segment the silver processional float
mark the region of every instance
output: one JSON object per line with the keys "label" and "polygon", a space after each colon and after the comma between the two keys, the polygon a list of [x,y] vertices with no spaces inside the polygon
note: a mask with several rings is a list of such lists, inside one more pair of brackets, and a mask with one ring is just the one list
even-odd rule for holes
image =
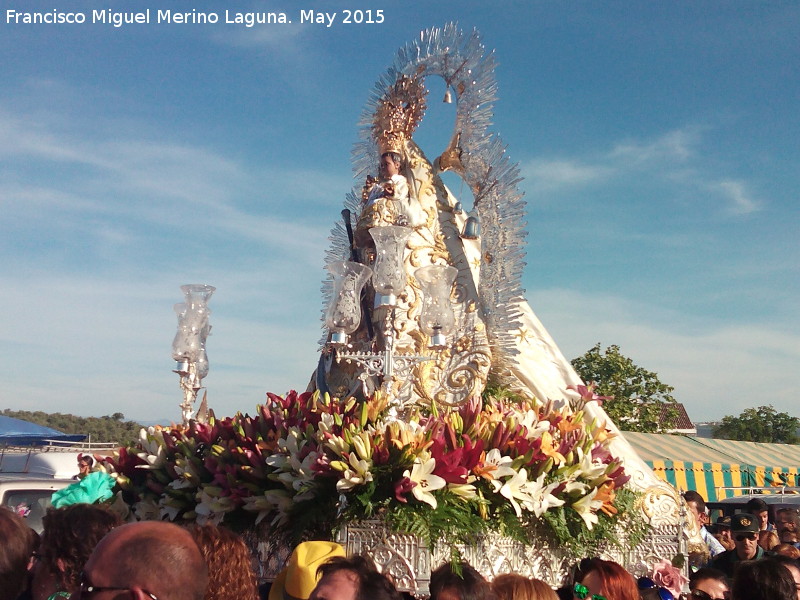
{"label": "silver processional float", "polygon": [[[685,512],[674,489],[657,478],[624,439],[598,402],[587,402],[573,391],[586,387],[525,300],[521,282],[525,252],[525,203],[518,186],[521,178],[500,137],[489,130],[497,91],[494,54],[486,50],[477,31],[465,32],[452,24],[421,32],[418,38],[400,49],[388,70],[378,79],[363,112],[353,156],[355,178],[366,183],[346,194],[341,221],[334,224],[326,257],[328,277],[323,284],[323,334],[320,358],[309,388],[336,398],[365,399],[378,392],[388,399],[387,421],[402,421],[419,411],[454,410],[480,395],[490,381],[530,401],[582,411],[585,426],[604,424],[610,451],[620,460],[630,478],[626,485],[640,494],[638,509],[650,527],[645,540],[635,548],[608,547],[603,554],[642,575],[652,562],[687,552],[697,533],[685,529]],[[338,539],[350,553],[369,552],[383,570],[392,574],[398,588],[425,595],[431,566],[449,558],[449,547],[428,548],[418,537],[392,531],[380,522],[351,522],[341,528]],[[209,329],[207,302],[213,286],[184,286],[185,302],[176,306],[180,325],[172,348],[185,399],[180,407],[186,425],[192,418],[192,407],[208,367],[204,342]],[[506,571],[537,577],[558,585],[574,559],[542,538],[536,553],[524,544],[496,536],[460,549],[462,556],[488,577]],[[431,162],[412,137],[426,110],[426,77],[442,77],[446,87],[445,102],[455,102],[455,126],[449,145]],[[474,202],[467,213],[441,179],[445,170],[457,174],[469,188]]]}

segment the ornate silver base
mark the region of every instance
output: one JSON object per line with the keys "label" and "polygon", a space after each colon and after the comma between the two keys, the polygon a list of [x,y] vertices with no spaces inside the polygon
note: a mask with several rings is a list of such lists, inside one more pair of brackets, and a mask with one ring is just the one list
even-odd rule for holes
{"label": "ornate silver base", "polygon": [[[419,597],[428,597],[431,571],[450,560],[450,546],[442,542],[432,551],[417,536],[392,532],[380,519],[349,523],[339,533],[336,541],[344,546],[347,554],[363,554],[371,557],[381,571],[391,575],[398,589],[409,592]],[[459,546],[462,557],[489,580],[503,573],[514,573],[543,580],[554,589],[567,583],[572,568],[583,556],[571,556],[561,547],[554,545],[545,534],[529,547],[511,539],[494,535],[483,538],[478,544],[468,547]],[[601,557],[618,562],[636,576],[647,574],[647,565],[662,559],[671,560],[681,549],[682,531],[678,525],[666,525],[652,530],[638,547],[621,549],[610,544],[596,553]],[[624,548],[625,534],[622,530],[617,534]]]}

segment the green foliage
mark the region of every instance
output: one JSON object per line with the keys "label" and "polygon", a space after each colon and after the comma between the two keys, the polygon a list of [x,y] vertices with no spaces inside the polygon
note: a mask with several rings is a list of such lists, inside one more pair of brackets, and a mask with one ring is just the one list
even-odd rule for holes
{"label": "green foliage", "polygon": [[602,512],[597,513],[599,520],[591,530],[587,529],[579,515],[574,511],[564,510],[564,506],[544,512],[543,520],[548,525],[557,541],[559,547],[565,548],[569,554],[577,558],[602,554],[603,550],[611,546],[626,550],[636,548],[644,539],[650,527],[637,505],[641,495],[625,487],[617,492],[614,504],[618,511],[617,515],[608,515]]}
{"label": "green foliage", "polygon": [[738,416],[725,416],[722,420],[721,424],[714,428],[713,437],[719,439],[773,443],[797,444],[800,440],[797,435],[797,429],[800,424],[800,419],[783,412],[777,412],[772,405],[746,409]]}
{"label": "green foliage", "polygon": [[91,436],[91,442],[112,442],[121,445],[128,445],[135,442],[142,427],[139,423],[124,420],[124,414],[117,412],[110,416],[96,417],[81,417],[70,414],[54,413],[50,414],[40,411],[13,411],[5,408],[1,413],[5,416],[19,419],[58,430],[70,434],[83,434]]}
{"label": "green foliage", "polygon": [[[604,396],[614,396],[605,401],[603,408],[621,430],[656,433],[670,430],[678,415],[672,393],[674,388],[661,382],[657,374],[638,366],[629,358],[621,354],[619,346],[611,345],[603,353],[599,342],[583,355],[570,361],[585,383],[595,382],[597,394]],[[663,420],[661,416],[662,410],[666,406],[665,416]]]}

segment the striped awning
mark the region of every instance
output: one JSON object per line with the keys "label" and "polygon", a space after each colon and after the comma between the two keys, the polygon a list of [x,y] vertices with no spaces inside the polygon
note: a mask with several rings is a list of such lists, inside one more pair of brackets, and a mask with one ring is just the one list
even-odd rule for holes
{"label": "striped awning", "polygon": [[624,437],[653,469],[656,475],[682,491],[692,489],[697,491],[710,502],[743,493],[738,490],[722,490],[727,487],[767,487],[787,485],[793,486],[800,485],[798,470],[800,466],[800,446],[719,440],[678,435],[623,432]]}

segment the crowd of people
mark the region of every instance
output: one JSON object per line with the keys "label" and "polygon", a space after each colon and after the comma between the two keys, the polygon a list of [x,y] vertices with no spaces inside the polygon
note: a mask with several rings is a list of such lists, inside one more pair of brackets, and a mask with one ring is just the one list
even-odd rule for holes
{"label": "crowd of people", "polygon": [[[225,528],[212,525],[182,527],[168,522],[150,521],[123,524],[116,514],[100,505],[79,504],[47,511],[41,536],[26,526],[25,520],[12,511],[0,509],[0,600],[106,600],[127,598],[131,600],[405,600],[410,594],[398,592],[390,574],[379,573],[369,556],[346,556],[343,547],[330,541],[302,542],[292,553],[285,568],[272,583],[259,586],[250,549],[239,535]],[[708,564],[692,572],[684,600],[800,600],[799,517],[794,509],[781,509],[770,524],[766,505],[756,503],[747,507],[751,512],[718,519],[712,526],[707,520],[704,500],[694,493],[686,493],[687,505],[696,515],[703,537],[711,542]],[[467,563],[445,563],[432,572],[429,588],[431,600],[677,600],[676,595],[649,577],[636,578],[616,562],[591,557],[576,564],[566,584],[555,591],[542,581],[512,573],[502,574],[489,581]]]}

